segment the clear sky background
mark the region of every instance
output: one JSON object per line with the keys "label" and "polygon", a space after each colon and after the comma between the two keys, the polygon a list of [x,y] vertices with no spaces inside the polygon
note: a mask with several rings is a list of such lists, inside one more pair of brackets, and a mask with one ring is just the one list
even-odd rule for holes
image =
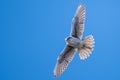
{"label": "clear sky background", "polygon": [[[120,0],[0,0],[0,80],[120,80]],[[64,39],[69,35],[71,27],[71,22],[77,8],[80,3],[83,3],[86,7],[86,13],[85,30],[83,36],[84,37],[89,34],[93,34],[95,41],[95,48],[92,54],[88,59],[84,60],[80,60],[77,51],[73,60],[65,71],[60,77],[56,78],[52,77],[53,70],[58,56],[63,49],[66,43]]]}

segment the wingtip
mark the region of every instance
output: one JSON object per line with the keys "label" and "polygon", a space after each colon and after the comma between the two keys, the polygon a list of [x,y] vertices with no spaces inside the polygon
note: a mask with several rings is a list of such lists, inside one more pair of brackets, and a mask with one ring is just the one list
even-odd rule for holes
{"label": "wingtip", "polygon": [[80,18],[84,20],[85,18],[86,9],[84,5],[85,4],[79,4],[79,5],[76,11],[75,16],[80,17],[82,17]]}
{"label": "wingtip", "polygon": [[85,4],[81,3],[78,5],[78,8],[82,8],[81,7],[85,8]]}
{"label": "wingtip", "polygon": [[58,77],[56,75],[52,74],[53,77]]}
{"label": "wingtip", "polygon": [[53,73],[52,76],[56,78],[57,77],[59,76]]}
{"label": "wingtip", "polygon": [[83,6],[84,8],[85,4],[84,3],[80,3],[79,6]]}
{"label": "wingtip", "polygon": [[53,71],[52,76],[55,77],[56,77],[55,73]]}

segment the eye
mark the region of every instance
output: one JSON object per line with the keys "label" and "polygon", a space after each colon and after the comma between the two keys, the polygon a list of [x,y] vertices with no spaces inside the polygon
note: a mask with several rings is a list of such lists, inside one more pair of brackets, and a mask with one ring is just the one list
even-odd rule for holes
{"label": "eye", "polygon": [[72,37],[68,37],[67,40],[70,40],[71,38]]}
{"label": "eye", "polygon": [[64,39],[67,41],[69,40],[73,37],[68,37]]}

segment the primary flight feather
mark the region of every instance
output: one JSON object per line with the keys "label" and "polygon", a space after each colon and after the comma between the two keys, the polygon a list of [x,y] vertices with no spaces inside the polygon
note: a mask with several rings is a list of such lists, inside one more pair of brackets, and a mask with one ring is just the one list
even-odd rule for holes
{"label": "primary flight feather", "polygon": [[73,18],[72,23],[72,27],[71,31],[70,36],[65,39],[66,41],[66,45],[64,49],[59,56],[57,60],[57,62],[55,66],[55,68],[53,74],[55,77],[60,76],[66,68],[67,67],[69,63],[72,59],[73,58],[76,51],[77,49],[79,54],[80,59],[84,60],[85,59],[89,56],[93,49],[94,45],[94,39],[92,35],[90,35],[86,36],[83,40],[82,38],[82,35],[84,31],[84,27],[85,15],[86,11],[85,6],[81,4],[82,5],[79,5],[77,9],[74,17]]}

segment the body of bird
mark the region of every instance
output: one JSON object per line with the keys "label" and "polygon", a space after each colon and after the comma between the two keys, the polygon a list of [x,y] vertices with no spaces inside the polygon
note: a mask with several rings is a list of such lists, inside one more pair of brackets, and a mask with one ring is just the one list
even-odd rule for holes
{"label": "body of bird", "polygon": [[86,9],[85,11],[85,6],[81,4],[81,5],[78,6],[75,16],[73,18],[72,23],[72,27],[71,31],[70,36],[65,39],[66,43],[66,46],[65,47],[59,56],[58,56],[56,65],[54,70],[53,75],[56,77],[63,73],[64,69],[65,70],[69,63],[72,59],[74,56],[76,50],[78,50],[78,52],[80,59],[84,60],[85,59],[89,56],[90,56],[91,51],[92,52],[94,45],[94,39],[92,35],[89,35],[84,38],[82,38],[82,35],[84,31],[84,25],[85,17]]}
{"label": "body of bird", "polygon": [[70,46],[77,48],[81,48],[83,45],[83,41],[77,38],[73,37],[67,37],[65,40],[67,45],[68,44]]}

